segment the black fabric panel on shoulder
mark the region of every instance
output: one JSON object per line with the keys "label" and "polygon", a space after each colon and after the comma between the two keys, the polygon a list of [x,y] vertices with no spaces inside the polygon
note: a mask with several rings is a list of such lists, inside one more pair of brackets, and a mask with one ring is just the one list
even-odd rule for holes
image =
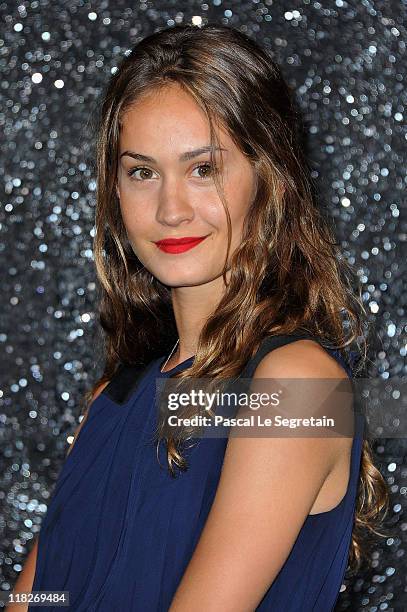
{"label": "black fabric panel on shoulder", "polygon": [[150,364],[142,366],[138,365],[131,365],[121,364],[109,383],[101,392],[117,404],[122,405],[126,403],[137,387],[140,381]]}
{"label": "black fabric panel on shoulder", "polygon": [[247,363],[240,375],[241,378],[252,378],[258,365],[264,356],[273,350],[282,346],[289,344],[294,341],[301,339],[310,339],[318,341],[312,333],[295,333],[287,335],[274,335],[263,338],[255,354]]}

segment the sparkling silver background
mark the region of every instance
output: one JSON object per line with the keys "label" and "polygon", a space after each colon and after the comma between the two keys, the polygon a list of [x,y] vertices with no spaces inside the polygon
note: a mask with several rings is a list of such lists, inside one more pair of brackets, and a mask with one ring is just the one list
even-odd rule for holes
{"label": "sparkling silver background", "polygon": [[[1,363],[0,417],[1,435],[0,590],[11,590],[39,528],[67,449],[67,439],[79,422],[81,396],[101,370],[95,314],[95,285],[92,251],[95,182],[92,119],[100,102],[99,94],[115,66],[134,43],[154,30],[178,23],[206,20],[233,25],[260,41],[280,64],[289,83],[295,88],[309,133],[309,155],[323,204],[333,216],[345,255],[356,267],[364,286],[364,302],[377,331],[371,350],[370,375],[385,378],[406,377],[407,329],[406,310],[406,226],[404,198],[406,153],[406,1],[289,0],[188,2],[148,2],[113,0],[98,2],[33,0],[1,3],[0,61],[2,70],[0,111],[2,167],[1,250],[2,294],[0,337]],[[375,568],[356,576],[346,575],[336,610],[407,610],[407,522],[406,518],[407,476],[405,440],[386,439],[375,442],[376,461],[393,491],[387,526],[393,537],[378,539],[372,551]]]}

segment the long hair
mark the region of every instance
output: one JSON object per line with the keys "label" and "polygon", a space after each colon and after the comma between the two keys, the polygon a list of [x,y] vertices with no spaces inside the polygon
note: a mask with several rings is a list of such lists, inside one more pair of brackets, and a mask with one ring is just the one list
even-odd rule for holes
{"label": "long hair", "polygon": [[[276,62],[249,37],[230,27],[214,24],[199,27],[184,24],[153,33],[134,46],[110,79],[103,96],[97,130],[97,195],[94,254],[100,294],[99,319],[104,335],[105,368],[102,376],[87,394],[89,399],[100,384],[111,379],[120,364],[144,365],[169,351],[177,338],[170,288],[159,281],[138,260],[129,242],[121,216],[116,188],[120,133],[124,113],[145,94],[175,83],[191,95],[207,117],[213,147],[219,147],[215,126],[225,126],[235,143],[256,169],[257,192],[245,219],[241,243],[229,261],[231,222],[222,186],[222,161],[214,170],[214,180],[228,222],[228,245],[223,272],[225,290],[215,310],[207,319],[201,331],[193,364],[174,376],[183,379],[188,377],[229,378],[238,376],[265,336],[291,333],[299,330],[311,332],[323,345],[338,349],[350,364],[352,355],[359,355],[353,371],[355,377],[366,366],[369,329],[355,270],[341,255],[331,222],[319,207],[303,145],[304,130],[291,93]],[[374,464],[369,440],[364,440],[350,555],[350,569],[358,569],[364,556],[364,536],[378,533],[382,510],[388,506],[387,484]],[[158,426],[158,442],[165,439],[169,472],[174,475],[174,467],[188,469],[182,453],[182,438],[163,437],[164,427]],[[231,275],[226,283],[227,261]]]}

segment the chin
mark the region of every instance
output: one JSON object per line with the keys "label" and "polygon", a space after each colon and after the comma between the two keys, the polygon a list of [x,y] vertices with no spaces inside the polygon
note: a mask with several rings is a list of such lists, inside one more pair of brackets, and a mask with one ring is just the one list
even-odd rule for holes
{"label": "chin", "polygon": [[175,274],[177,273],[168,274],[154,274],[159,281],[170,288],[193,286],[203,285],[211,280],[205,275],[197,273],[184,273]]}

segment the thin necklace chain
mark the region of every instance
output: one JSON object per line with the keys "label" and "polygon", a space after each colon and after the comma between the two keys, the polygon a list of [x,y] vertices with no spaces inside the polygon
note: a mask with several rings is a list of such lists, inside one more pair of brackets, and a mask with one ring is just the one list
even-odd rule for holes
{"label": "thin necklace chain", "polygon": [[178,338],[171,352],[167,358],[165,362],[161,368],[160,371],[161,373],[165,373],[163,371],[165,368],[169,360],[173,354],[179,342],[179,338]]}

